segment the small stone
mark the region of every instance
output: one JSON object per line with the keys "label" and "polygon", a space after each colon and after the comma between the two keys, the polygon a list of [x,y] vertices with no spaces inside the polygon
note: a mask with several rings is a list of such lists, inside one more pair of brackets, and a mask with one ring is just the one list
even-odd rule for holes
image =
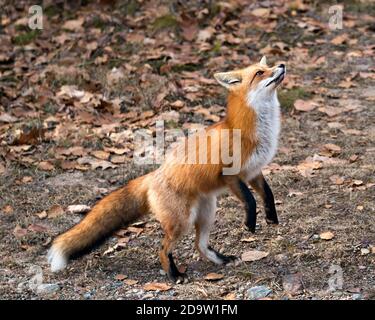
{"label": "small stone", "polygon": [[247,290],[247,293],[248,299],[252,300],[256,300],[267,297],[272,291],[271,289],[265,286],[256,286]]}
{"label": "small stone", "polygon": [[361,255],[366,255],[370,253],[370,250],[366,248],[362,248],[361,251]]}
{"label": "small stone", "polygon": [[37,294],[50,294],[55,292],[59,290],[60,288],[61,287],[57,284],[39,284],[37,288]]}
{"label": "small stone", "polygon": [[359,293],[355,293],[357,294],[353,294],[352,297],[353,300],[362,300],[363,299],[363,295]]}
{"label": "small stone", "polygon": [[88,293],[85,293],[83,297],[86,299],[91,299],[92,295],[90,292],[86,292]]}
{"label": "small stone", "polygon": [[302,274],[298,273],[294,273],[296,274],[289,274],[284,276],[283,279],[283,287],[284,289],[288,294],[295,295],[302,293],[303,287],[302,278]]}

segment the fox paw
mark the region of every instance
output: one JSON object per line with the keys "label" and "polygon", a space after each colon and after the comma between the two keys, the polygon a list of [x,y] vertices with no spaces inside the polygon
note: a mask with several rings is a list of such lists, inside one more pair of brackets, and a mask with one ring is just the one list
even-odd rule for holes
{"label": "fox paw", "polygon": [[186,273],[176,272],[169,272],[168,275],[169,279],[173,282],[177,284],[184,284],[188,283],[188,277]]}

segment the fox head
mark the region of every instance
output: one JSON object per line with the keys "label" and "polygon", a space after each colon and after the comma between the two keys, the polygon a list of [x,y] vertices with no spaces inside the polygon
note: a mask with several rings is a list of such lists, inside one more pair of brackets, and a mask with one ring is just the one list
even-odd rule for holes
{"label": "fox head", "polygon": [[266,58],[264,55],[259,63],[255,64],[243,69],[227,72],[222,72],[214,74],[215,79],[232,93],[236,95],[242,95],[250,106],[257,108],[266,100],[272,99],[276,98],[276,89],[284,79],[286,72],[286,68],[284,64],[280,64],[272,67],[267,66]]}

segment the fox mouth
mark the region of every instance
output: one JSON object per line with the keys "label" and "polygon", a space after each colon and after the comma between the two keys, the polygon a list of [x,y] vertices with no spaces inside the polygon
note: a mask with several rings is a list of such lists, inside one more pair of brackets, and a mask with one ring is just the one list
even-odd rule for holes
{"label": "fox mouth", "polygon": [[283,80],[285,76],[285,69],[283,69],[279,75],[271,80],[266,86],[267,87],[273,83],[275,83],[275,87],[277,87]]}

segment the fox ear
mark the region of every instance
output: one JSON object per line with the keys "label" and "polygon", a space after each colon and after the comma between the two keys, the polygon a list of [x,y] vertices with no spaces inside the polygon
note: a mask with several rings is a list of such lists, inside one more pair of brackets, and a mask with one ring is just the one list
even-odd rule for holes
{"label": "fox ear", "polygon": [[229,89],[231,89],[236,85],[242,82],[242,78],[241,77],[238,73],[232,72],[220,72],[222,73],[218,73],[214,74],[214,78],[217,80],[219,84]]}
{"label": "fox ear", "polygon": [[259,64],[262,65],[267,66],[267,63],[266,56],[263,56],[260,61]]}

